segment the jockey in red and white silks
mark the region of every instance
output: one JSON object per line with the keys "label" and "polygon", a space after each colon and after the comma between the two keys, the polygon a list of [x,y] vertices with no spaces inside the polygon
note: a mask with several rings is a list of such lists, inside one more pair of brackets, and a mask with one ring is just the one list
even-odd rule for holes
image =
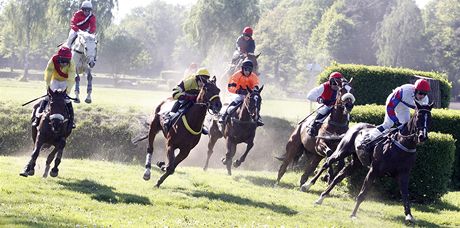
{"label": "jockey in red and white silks", "polygon": [[336,101],[337,92],[342,81],[341,81],[343,77],[341,73],[337,72],[334,72],[329,75],[329,80],[315,88],[310,91],[307,96],[307,99],[313,102],[317,102],[324,105],[318,109],[315,119],[310,126],[308,133],[312,136],[316,136],[320,127],[324,121],[330,113]]}
{"label": "jockey in red and white silks", "polygon": [[71,24],[70,27],[71,27],[67,41],[67,47],[71,47],[76,37],[79,30],[88,32],[91,34],[95,34],[96,32],[96,17],[92,12],[92,6],[91,1],[83,1],[81,5],[81,10],[75,12],[71,20]]}
{"label": "jockey in red and white silks", "polygon": [[419,79],[413,84],[405,84],[393,90],[393,92],[387,97],[386,104],[386,112],[384,122],[380,125],[373,129],[369,132],[370,140],[374,139],[380,135],[387,130],[396,125],[396,127],[401,127],[410,120],[410,109],[415,109],[416,106],[415,101],[422,105],[426,105],[430,102],[427,94],[430,90],[430,86],[429,82],[424,79]]}

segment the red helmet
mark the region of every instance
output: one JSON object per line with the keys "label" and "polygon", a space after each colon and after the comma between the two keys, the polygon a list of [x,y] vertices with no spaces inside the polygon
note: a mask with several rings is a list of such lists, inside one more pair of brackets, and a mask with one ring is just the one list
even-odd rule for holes
{"label": "red helmet", "polygon": [[61,47],[58,51],[58,56],[65,59],[70,59],[72,58],[72,54],[70,48],[66,47]]}
{"label": "red helmet", "polygon": [[253,29],[250,27],[245,27],[243,30],[243,35],[252,36],[253,32]]}
{"label": "red helmet", "polygon": [[428,81],[424,79],[419,79],[414,83],[416,91],[420,91],[429,92],[430,90],[430,85]]}
{"label": "red helmet", "polygon": [[329,79],[339,79],[343,77],[343,75],[339,72],[333,72],[329,75]]}

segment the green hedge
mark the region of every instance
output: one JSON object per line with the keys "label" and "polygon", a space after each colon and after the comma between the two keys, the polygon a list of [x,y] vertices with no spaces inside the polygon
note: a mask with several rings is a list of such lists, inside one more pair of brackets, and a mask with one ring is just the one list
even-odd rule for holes
{"label": "green hedge", "polygon": [[[430,132],[428,141],[421,145],[417,146],[417,156],[416,163],[411,172],[409,190],[411,199],[420,202],[429,202],[437,200],[444,194],[448,192],[450,179],[455,150],[455,141],[451,135],[439,133]],[[388,196],[396,199],[400,199],[399,188],[397,182],[392,178],[388,177],[384,177],[377,180],[372,186],[371,195],[382,196]],[[363,167],[361,170],[355,173],[349,178],[348,187],[355,196],[359,191],[361,187],[368,169]]]}
{"label": "green hedge", "polygon": [[[456,188],[460,187],[460,128],[460,111],[456,110],[436,109],[432,109],[432,123],[430,131],[436,132],[440,132],[450,134],[456,139],[456,144],[455,160],[453,168],[452,181],[452,186],[456,187]],[[373,124],[378,125],[383,123],[385,112],[385,106],[377,105],[367,105],[363,106],[355,106],[351,114],[352,122],[364,122]]]}
{"label": "green hedge", "polygon": [[440,81],[441,99],[441,107],[446,108],[449,106],[450,98],[451,84],[447,79],[447,75],[439,73],[418,71],[402,68],[395,68],[376,66],[371,66],[347,64],[335,64],[325,69],[319,76],[319,82],[321,83],[326,81],[331,72],[338,71],[342,73],[347,79],[351,79],[353,76],[353,93],[356,98],[356,104],[360,105],[369,104],[384,104],[388,95],[392,92],[393,89],[403,84],[408,84],[412,76],[416,75],[436,79]]}

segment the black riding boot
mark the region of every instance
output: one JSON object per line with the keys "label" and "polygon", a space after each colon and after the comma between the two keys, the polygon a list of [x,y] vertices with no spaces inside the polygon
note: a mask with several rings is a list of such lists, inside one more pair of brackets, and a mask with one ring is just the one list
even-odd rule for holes
{"label": "black riding boot", "polygon": [[36,111],[36,113],[34,113],[34,119],[32,123],[33,128],[34,127],[38,126],[40,118],[37,117],[37,113],[41,113],[43,112],[45,108],[48,103],[48,101],[46,100],[42,100],[40,104],[40,105]]}
{"label": "black riding boot", "polygon": [[175,115],[178,111],[181,105],[181,103],[178,99],[174,104],[170,111],[164,116],[164,120],[163,127],[165,131],[168,131],[170,127],[170,124],[171,120]]}
{"label": "black riding boot", "polygon": [[308,130],[308,134],[311,136],[315,136],[317,135],[319,130],[322,125],[322,122],[319,121],[323,120],[327,116],[319,113],[318,113],[315,118],[312,124]]}
{"label": "black riding boot", "polygon": [[229,110],[231,107],[234,107],[234,108],[234,110],[231,112],[235,111],[235,109],[236,107],[233,106],[236,106],[237,105],[237,102],[233,101],[227,106],[227,107],[226,111],[225,111],[221,117],[220,117],[218,122],[222,124],[226,122],[227,117],[229,114]]}
{"label": "black riding boot", "polygon": [[257,120],[257,126],[264,126],[264,124],[260,115],[259,116]]}
{"label": "black riding boot", "polygon": [[69,112],[69,124],[72,128],[72,129],[76,128],[74,121],[74,112],[72,104],[72,102],[67,102],[69,103],[66,103],[67,108]]}

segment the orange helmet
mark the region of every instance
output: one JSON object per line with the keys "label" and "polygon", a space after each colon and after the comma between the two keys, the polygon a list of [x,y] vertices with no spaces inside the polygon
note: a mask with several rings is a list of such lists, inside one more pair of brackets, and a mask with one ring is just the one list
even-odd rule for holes
{"label": "orange helmet", "polygon": [[419,79],[413,84],[415,85],[415,89],[418,91],[429,92],[430,90],[430,85],[428,81],[424,79]]}

